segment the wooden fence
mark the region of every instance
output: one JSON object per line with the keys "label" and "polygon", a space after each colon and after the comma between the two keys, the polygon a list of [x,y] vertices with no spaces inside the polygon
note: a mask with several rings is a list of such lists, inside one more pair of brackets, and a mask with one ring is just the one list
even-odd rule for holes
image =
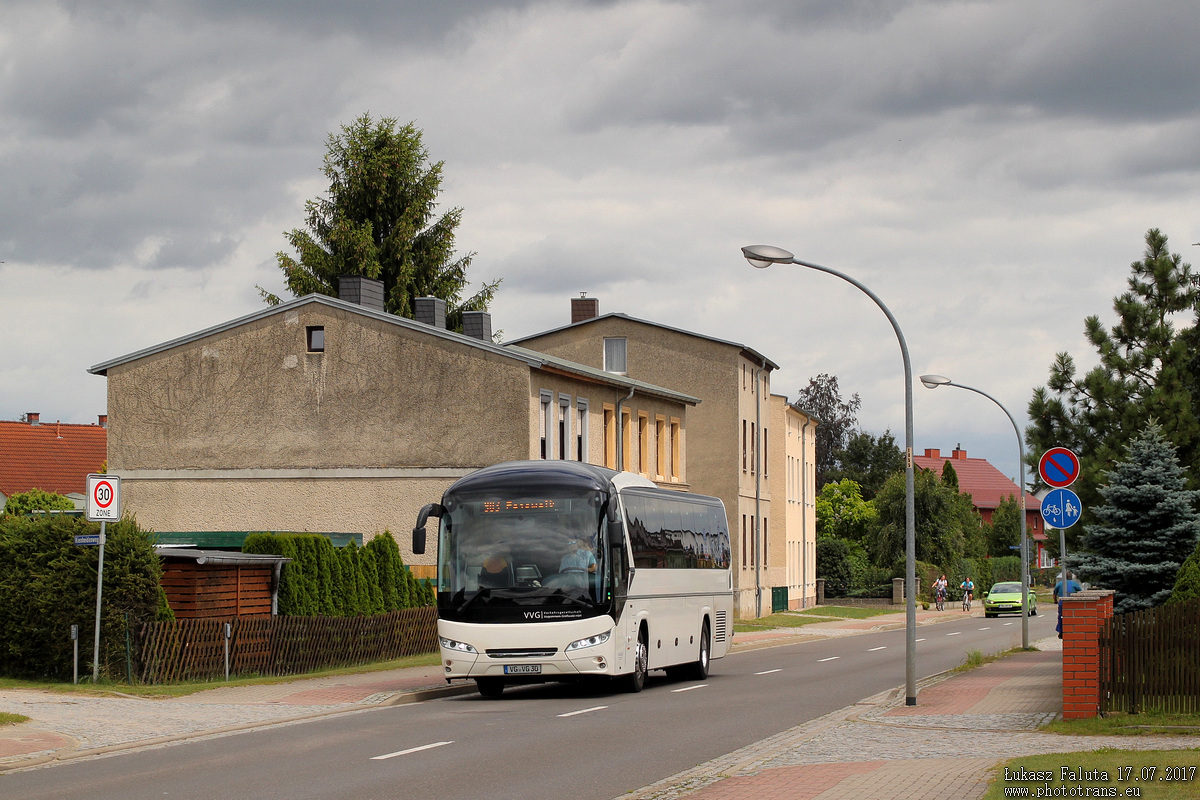
{"label": "wooden fence", "polygon": [[1099,632],[1100,694],[1100,712],[1119,711],[1133,713],[1152,711],[1187,714],[1200,713],[1200,599],[1113,616],[1103,624]]}
{"label": "wooden fence", "polygon": [[398,610],[381,615],[349,617],[298,617],[288,616],[193,619],[145,623],[138,629],[134,672],[141,682],[152,684],[225,678],[225,623],[230,624],[229,655],[229,676],[257,675],[276,676],[299,674],[323,668],[355,665],[431,652],[437,650],[436,609],[431,607]]}

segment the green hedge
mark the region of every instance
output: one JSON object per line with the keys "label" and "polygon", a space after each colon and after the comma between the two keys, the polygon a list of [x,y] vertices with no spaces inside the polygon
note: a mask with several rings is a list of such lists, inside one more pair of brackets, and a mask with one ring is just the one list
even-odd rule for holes
{"label": "green hedge", "polygon": [[[79,625],[80,674],[91,674],[95,620],[98,547],[74,545],[74,536],[99,533],[99,524],[61,515],[28,517],[7,515],[0,518],[0,673],[12,677],[47,677],[69,680],[73,673],[73,646],[69,637],[71,624]],[[101,670],[107,675],[122,678],[125,672],[125,616],[128,612],[130,627],[149,620],[168,620],[173,618],[160,584],[162,564],[153,549],[152,535],[141,530],[132,518],[107,525],[101,620]]]}
{"label": "green hedge", "polygon": [[280,555],[293,560],[284,568],[279,589],[279,614],[296,616],[352,616],[384,613],[395,610],[433,604],[433,589],[427,580],[417,582],[404,564],[398,546],[390,533],[384,532],[360,548],[353,542],[338,551],[327,537],[317,534],[282,534],[260,533],[247,535],[242,552]]}

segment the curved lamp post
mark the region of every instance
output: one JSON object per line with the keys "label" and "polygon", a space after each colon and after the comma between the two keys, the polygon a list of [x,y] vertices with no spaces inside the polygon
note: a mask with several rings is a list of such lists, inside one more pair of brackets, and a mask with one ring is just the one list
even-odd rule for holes
{"label": "curved lamp post", "polygon": [[853,285],[869,296],[884,313],[891,324],[899,342],[903,359],[905,388],[906,426],[906,498],[905,525],[906,576],[905,583],[906,605],[906,706],[916,706],[916,609],[914,480],[913,457],[913,397],[911,364],[905,338],[894,316],[878,296],[863,284],[848,275],[827,267],[799,260],[789,251],[769,245],[754,245],[740,248],[748,262],[756,268],[763,269],[775,264],[794,264],[833,275]]}
{"label": "curved lamp post", "polygon": [[939,386],[954,386],[982,395],[997,405],[1007,416],[1016,434],[1019,448],[1019,480],[1021,521],[1020,526],[1021,533],[1020,546],[1021,557],[1022,611],[1022,648],[1029,648],[1028,597],[1029,584],[1025,476],[1025,458],[1022,435],[1015,420],[1005,407],[995,398],[981,390],[954,382],[942,375],[920,375],[920,380],[926,388],[935,389]]}

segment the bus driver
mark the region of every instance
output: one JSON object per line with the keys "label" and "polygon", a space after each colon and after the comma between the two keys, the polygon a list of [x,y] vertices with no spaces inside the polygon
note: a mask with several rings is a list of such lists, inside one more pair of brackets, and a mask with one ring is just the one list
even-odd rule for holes
{"label": "bus driver", "polygon": [[561,559],[559,572],[564,573],[595,573],[597,567],[595,558],[590,549],[580,539],[573,539],[568,543],[569,550]]}

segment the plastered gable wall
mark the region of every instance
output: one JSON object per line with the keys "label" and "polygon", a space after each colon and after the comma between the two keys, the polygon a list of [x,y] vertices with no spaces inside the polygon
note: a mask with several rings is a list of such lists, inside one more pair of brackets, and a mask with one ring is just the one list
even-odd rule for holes
{"label": "plastered gable wall", "polygon": [[[527,455],[529,368],[520,362],[342,310],[313,303],[113,368],[108,373],[109,469],[208,469],[376,466],[477,466]],[[325,352],[307,353],[306,328],[324,326]]]}

